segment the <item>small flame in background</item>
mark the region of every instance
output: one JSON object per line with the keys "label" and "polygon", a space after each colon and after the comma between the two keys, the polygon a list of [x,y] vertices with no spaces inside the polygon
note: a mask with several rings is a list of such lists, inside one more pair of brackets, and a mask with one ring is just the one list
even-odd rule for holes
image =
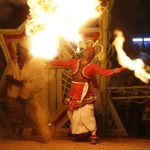
{"label": "small flame in background", "polygon": [[125,39],[122,31],[118,30],[115,30],[114,33],[116,37],[115,38],[113,42],[113,46],[114,45],[118,55],[118,58],[117,58],[120,65],[124,67],[134,71],[135,76],[145,83],[149,83],[150,75],[145,69],[145,65],[142,59],[138,58],[134,60],[130,59],[131,58],[127,56],[123,48],[123,45],[125,41]]}
{"label": "small flame in background", "polygon": [[54,58],[58,53],[59,45],[62,38],[68,41],[71,41],[77,43],[81,40],[82,40],[82,36],[80,33],[80,29],[86,22],[87,21],[92,18],[99,18],[102,13],[100,9],[99,10],[100,5],[100,1],[98,0],[27,0],[27,3],[29,7],[30,12],[29,17],[26,23],[26,34],[29,39],[31,52],[33,56],[40,57],[48,59]]}

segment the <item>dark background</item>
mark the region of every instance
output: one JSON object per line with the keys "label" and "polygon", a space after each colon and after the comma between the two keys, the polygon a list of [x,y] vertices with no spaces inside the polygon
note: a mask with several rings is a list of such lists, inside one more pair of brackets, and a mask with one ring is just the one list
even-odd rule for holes
{"label": "dark background", "polygon": [[123,32],[126,40],[124,44],[124,50],[126,51],[127,55],[133,59],[139,58],[140,57],[146,64],[150,65],[150,41],[148,46],[145,46],[146,43],[142,43],[141,45],[137,45],[133,44],[132,39],[133,38],[138,37],[142,38],[146,37],[150,37],[150,0],[129,0],[131,1],[123,0],[114,0],[114,3],[111,12],[111,22],[110,29],[113,33],[113,30],[117,29],[121,29]]}
{"label": "dark background", "polygon": [[112,28],[119,28],[123,29],[123,30],[127,35],[134,36],[150,36],[150,0],[114,0],[114,4],[112,10],[111,17],[112,15]]}

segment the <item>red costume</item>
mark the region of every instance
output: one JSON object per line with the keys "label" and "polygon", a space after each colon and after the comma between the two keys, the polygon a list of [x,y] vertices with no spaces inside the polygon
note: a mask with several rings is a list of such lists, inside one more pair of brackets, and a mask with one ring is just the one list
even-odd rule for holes
{"label": "red costume", "polygon": [[92,80],[94,76],[94,74],[97,74],[105,76],[110,76],[114,74],[114,73],[118,73],[125,70],[124,68],[120,67],[121,68],[109,69],[104,69],[98,66],[98,65],[91,62],[83,66],[81,66],[81,59],[73,59],[69,60],[54,60],[49,63],[53,66],[59,66],[72,69],[72,82],[70,90],[66,99],[65,98],[65,102],[68,106],[68,109],[71,111],[85,105],[86,104],[94,103],[97,99],[94,93],[92,92],[90,84],[89,84]]}

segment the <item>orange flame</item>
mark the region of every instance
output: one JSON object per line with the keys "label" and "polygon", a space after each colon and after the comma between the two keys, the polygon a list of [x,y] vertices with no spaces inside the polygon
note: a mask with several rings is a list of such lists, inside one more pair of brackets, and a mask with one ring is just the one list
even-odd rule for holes
{"label": "orange flame", "polygon": [[38,56],[46,58],[51,58],[55,57],[58,53],[59,43],[61,39],[61,38],[78,43],[82,38],[81,39],[80,29],[83,24],[87,21],[92,18],[96,18],[100,16],[100,12],[102,14],[98,8],[100,5],[100,1],[98,0],[27,0],[27,3],[30,9],[30,16],[31,18],[27,20],[26,27],[26,33],[30,39],[30,45],[32,53],[34,56]]}
{"label": "orange flame", "polygon": [[149,83],[150,75],[145,69],[145,65],[142,59],[139,58],[134,60],[130,59],[131,58],[127,56],[123,48],[123,46],[125,39],[122,31],[118,30],[117,29],[114,33],[116,36],[113,42],[113,46],[114,45],[117,52],[117,56],[118,56],[117,58],[120,65],[124,67],[134,71],[135,76],[145,83]]}

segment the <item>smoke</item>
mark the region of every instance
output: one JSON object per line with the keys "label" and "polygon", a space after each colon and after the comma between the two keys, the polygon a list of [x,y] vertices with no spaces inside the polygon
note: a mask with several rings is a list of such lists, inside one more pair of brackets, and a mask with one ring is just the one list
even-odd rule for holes
{"label": "smoke", "polygon": [[22,6],[27,4],[27,0],[0,0],[0,21],[4,21],[8,19],[6,18],[9,18],[13,12],[14,10],[14,6]]}
{"label": "smoke", "polygon": [[42,141],[45,142],[49,141],[52,135],[49,125],[49,118],[48,99],[48,70],[46,67],[46,66],[42,60],[32,58],[28,63],[31,65],[26,68],[26,75],[24,75],[24,81],[26,81],[23,88],[22,88],[20,96],[28,101],[27,109],[26,110],[35,123],[38,129]]}

